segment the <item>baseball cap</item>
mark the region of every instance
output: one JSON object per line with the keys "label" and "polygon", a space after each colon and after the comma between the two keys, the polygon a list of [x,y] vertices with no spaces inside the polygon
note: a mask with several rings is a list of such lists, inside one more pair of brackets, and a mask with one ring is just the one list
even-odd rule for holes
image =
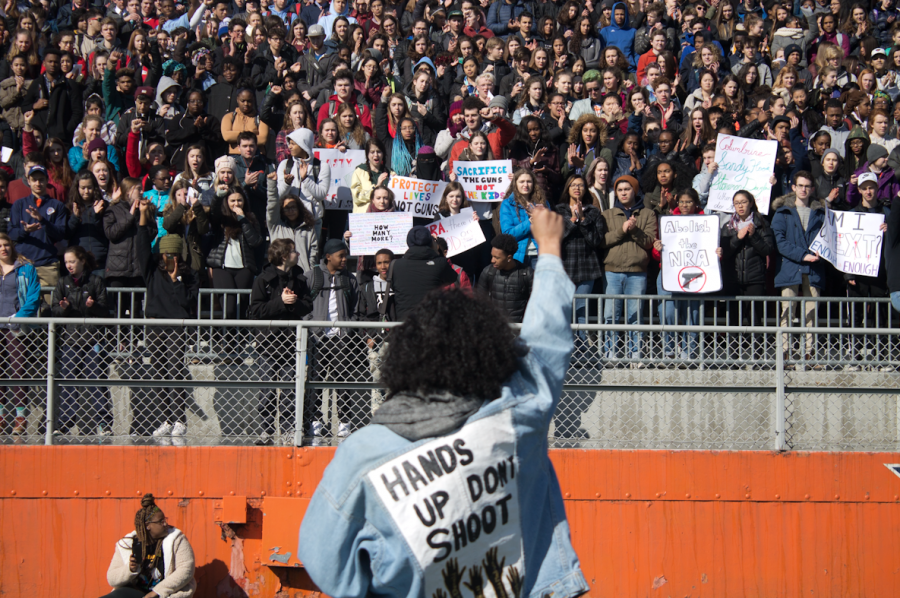
{"label": "baseball cap", "polygon": [[37,165],[33,165],[28,171],[28,177],[31,177],[36,174],[42,174],[48,177],[47,170],[43,166]]}
{"label": "baseball cap", "polygon": [[155,88],[148,86],[142,86],[137,88],[135,95],[135,97],[143,96],[150,100],[154,99],[155,95]]}
{"label": "baseball cap", "polygon": [[874,48],[871,53],[870,58],[874,60],[875,56],[880,55],[886,58],[887,55],[885,49],[881,48]]}
{"label": "baseball cap", "polygon": [[860,189],[866,183],[878,184],[878,179],[876,174],[872,172],[866,172],[859,176],[857,185]]}
{"label": "baseball cap", "polygon": [[306,37],[316,37],[320,36],[325,37],[325,31],[323,25],[315,24],[310,27]]}
{"label": "baseball cap", "polygon": [[461,10],[451,10],[448,15],[448,19],[452,19],[456,17],[463,18],[463,14]]}

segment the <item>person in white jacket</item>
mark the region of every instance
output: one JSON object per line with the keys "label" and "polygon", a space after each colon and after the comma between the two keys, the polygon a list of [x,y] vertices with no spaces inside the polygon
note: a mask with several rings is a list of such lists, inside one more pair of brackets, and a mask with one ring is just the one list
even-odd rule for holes
{"label": "person in white jacket", "polygon": [[297,128],[287,135],[288,144],[291,157],[282,161],[277,168],[278,197],[285,197],[290,187],[296,188],[299,197],[307,209],[312,213],[315,220],[316,237],[321,237],[322,221],[325,211],[324,202],[330,186],[331,172],[328,164],[314,157],[314,132],[305,128]]}
{"label": "person in white jacket", "polygon": [[145,494],[141,500],[141,509],[137,511],[135,518],[135,530],[118,541],[107,574],[107,581],[114,590],[102,598],[190,598],[195,592],[197,585],[194,578],[195,562],[192,547],[183,532],[169,525],[164,513],[156,504],[152,494]]}

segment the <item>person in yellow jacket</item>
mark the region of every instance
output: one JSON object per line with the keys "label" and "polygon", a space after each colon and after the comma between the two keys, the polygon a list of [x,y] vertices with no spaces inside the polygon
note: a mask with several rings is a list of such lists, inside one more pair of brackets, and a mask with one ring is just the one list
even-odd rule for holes
{"label": "person in yellow jacket", "polygon": [[385,151],[381,142],[373,138],[367,141],[365,146],[366,158],[366,163],[359,165],[352,174],[350,188],[353,201],[353,213],[366,213],[370,204],[372,192],[377,185],[387,183],[390,173],[385,164]]}

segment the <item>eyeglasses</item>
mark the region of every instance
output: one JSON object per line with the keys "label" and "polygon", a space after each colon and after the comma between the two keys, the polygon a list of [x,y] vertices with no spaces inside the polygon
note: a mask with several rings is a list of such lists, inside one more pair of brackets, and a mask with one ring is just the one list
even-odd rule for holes
{"label": "eyeglasses", "polygon": [[585,89],[588,93],[592,93],[599,92],[601,91],[600,87],[586,87]]}
{"label": "eyeglasses", "polygon": [[577,184],[573,184],[568,188],[573,189],[580,189],[582,190],[586,187],[582,184],[578,183]]}
{"label": "eyeglasses", "polygon": [[299,209],[297,205],[293,203],[286,205],[282,208],[286,211],[295,211]]}
{"label": "eyeglasses", "polygon": [[[168,518],[164,517],[162,519],[154,521],[148,521],[147,524],[167,524],[167,519]],[[167,256],[169,255],[168,253]]]}

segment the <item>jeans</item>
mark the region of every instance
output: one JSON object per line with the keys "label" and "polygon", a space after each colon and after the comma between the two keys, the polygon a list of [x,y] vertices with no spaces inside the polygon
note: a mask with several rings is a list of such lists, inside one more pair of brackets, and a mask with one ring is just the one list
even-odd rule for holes
{"label": "jeans", "polygon": [[[646,272],[624,273],[606,272],[604,295],[640,295],[646,292]],[[604,321],[607,325],[621,322],[623,309],[623,300],[604,300]],[[641,358],[642,333],[630,330],[627,334],[627,355],[633,358]],[[629,325],[639,324],[642,300],[625,300],[626,318]],[[618,351],[619,331],[608,331],[605,338],[605,353],[608,360],[616,358]]]}
{"label": "jeans", "polygon": [[[80,335],[76,333],[62,347],[60,354],[60,370],[59,374],[62,379],[76,379],[107,380],[103,357],[102,348],[86,333],[82,339],[77,339]],[[87,415],[87,421],[79,424],[79,430],[82,435],[94,433],[100,425],[109,432],[113,422],[110,396],[108,386],[87,387],[90,398],[90,403]],[[77,387],[61,386],[58,426],[59,430],[65,433],[75,422],[79,406]]]}
{"label": "jeans", "polygon": [[[699,309],[700,301],[696,299],[681,299],[673,301],[660,301],[658,305],[659,322],[668,325],[694,326],[699,325]],[[697,331],[688,333],[678,333],[681,337],[679,342],[682,359],[691,359],[696,356],[698,335]],[[664,332],[664,353],[667,358],[675,357],[675,332]],[[688,295],[682,293],[674,294],[662,288],[661,271],[657,279],[657,294],[662,296],[685,297]]]}
{"label": "jeans", "polygon": [[[260,380],[295,381],[296,357],[290,350],[295,344],[295,330],[290,328],[274,328],[270,330],[261,330],[257,332],[257,347],[259,360],[258,375]],[[259,413],[263,423],[263,432],[269,435],[274,435],[276,430],[275,425],[276,413],[278,417],[280,433],[283,438],[291,434],[295,425],[295,389],[282,389],[279,395],[279,390],[272,388],[259,390]]]}
{"label": "jeans", "polygon": [[[576,298],[574,302],[576,323],[581,324],[587,323],[589,311],[589,300],[585,298]],[[595,280],[590,280],[577,283],[575,293],[577,295],[581,294],[586,295],[592,292]],[[576,333],[581,342],[579,346],[576,342],[576,350],[582,350],[586,349],[585,343],[587,336],[586,331],[580,330]]]}

